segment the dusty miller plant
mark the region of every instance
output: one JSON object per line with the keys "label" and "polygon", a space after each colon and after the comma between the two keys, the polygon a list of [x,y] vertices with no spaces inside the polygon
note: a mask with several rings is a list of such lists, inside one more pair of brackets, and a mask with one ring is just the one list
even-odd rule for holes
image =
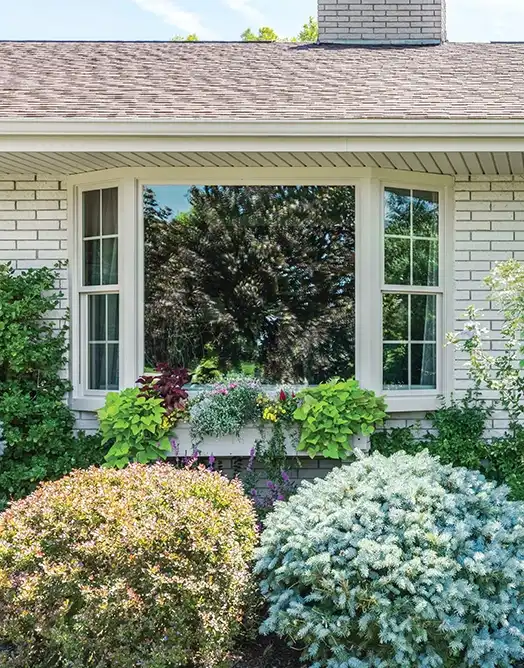
{"label": "dusty miller plant", "polygon": [[260,410],[257,402],[261,389],[260,384],[252,379],[240,377],[232,377],[222,383],[217,383],[208,391],[203,392],[190,402],[189,408],[192,439],[194,443],[199,443],[205,436],[220,437],[228,435],[238,435],[243,427],[260,418]]}
{"label": "dusty miller plant", "polygon": [[325,479],[303,484],[288,503],[277,503],[275,511],[267,517],[257,556],[256,572],[262,577],[262,591],[269,604],[268,617],[261,630],[266,633],[276,633],[294,646],[303,646],[303,661],[311,668],[508,668],[524,656],[524,504],[507,500],[507,489],[486,481],[479,472],[445,466],[426,452],[414,456],[398,453],[389,458],[376,454],[331,472]]}

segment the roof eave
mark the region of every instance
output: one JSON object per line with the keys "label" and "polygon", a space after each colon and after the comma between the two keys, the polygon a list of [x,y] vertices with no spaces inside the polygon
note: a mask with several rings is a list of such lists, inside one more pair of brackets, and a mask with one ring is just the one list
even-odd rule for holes
{"label": "roof eave", "polygon": [[284,150],[321,151],[484,151],[524,151],[524,120],[448,119],[370,119],[333,121],[287,120],[202,120],[116,119],[13,118],[0,120],[0,151],[280,151]]}
{"label": "roof eave", "polygon": [[0,118],[0,136],[11,135],[35,135],[76,136],[80,135],[143,136],[314,136],[332,137],[337,136],[370,136],[473,137],[501,136],[524,137],[524,119],[420,119],[374,119],[366,118],[351,120],[261,120],[237,119],[233,120],[201,119],[190,120],[147,118],[103,119],[98,118]]}

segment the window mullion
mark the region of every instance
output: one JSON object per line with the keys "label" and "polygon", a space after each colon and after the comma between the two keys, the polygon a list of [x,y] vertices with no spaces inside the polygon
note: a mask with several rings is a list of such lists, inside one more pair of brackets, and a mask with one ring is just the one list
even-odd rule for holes
{"label": "window mullion", "polygon": [[[380,181],[376,179],[363,180],[357,187],[356,232],[356,376],[364,387],[380,392],[382,388],[382,308],[381,287],[383,280],[383,210]],[[373,262],[374,257],[378,262]]]}
{"label": "window mullion", "polygon": [[119,265],[120,305],[120,349],[119,353],[120,367],[120,388],[135,386],[136,379],[143,373],[137,342],[138,338],[139,321],[143,318],[143,296],[139,294],[139,286],[142,282],[138,274],[139,265],[138,240],[138,206],[137,183],[135,179],[129,179],[122,182],[119,203],[119,218],[120,222],[118,244],[120,258],[126,258]]}

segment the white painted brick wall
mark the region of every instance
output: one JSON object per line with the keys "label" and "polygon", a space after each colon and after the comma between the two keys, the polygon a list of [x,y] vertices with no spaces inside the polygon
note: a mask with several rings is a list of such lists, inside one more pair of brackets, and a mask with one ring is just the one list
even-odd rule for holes
{"label": "white painted brick wall", "polygon": [[[50,176],[14,175],[8,177],[1,175],[0,180],[0,262],[11,262],[16,269],[23,270],[31,267],[52,266],[57,262],[67,259],[67,193],[65,183]],[[58,321],[64,317],[67,306],[67,293],[68,289],[67,268],[58,269],[59,281],[57,287],[65,294],[60,309],[51,316]]]}
{"label": "white painted brick wall", "polygon": [[445,41],[445,0],[318,0],[319,40],[326,43],[373,44],[438,43]]}
{"label": "white painted brick wall", "polygon": [[[455,325],[457,330],[461,330],[464,322],[464,312],[468,305],[473,304],[484,311],[483,322],[491,333],[489,348],[494,352],[502,349],[503,343],[497,333],[501,327],[501,316],[488,299],[488,291],[483,281],[487,274],[497,262],[513,258],[524,262],[524,176],[472,176],[457,179],[455,187],[455,278],[456,282],[455,303]],[[468,356],[457,353],[455,367],[455,389],[462,394],[470,385],[467,372],[464,365]],[[503,412],[493,414],[490,435],[502,435],[507,424]]]}

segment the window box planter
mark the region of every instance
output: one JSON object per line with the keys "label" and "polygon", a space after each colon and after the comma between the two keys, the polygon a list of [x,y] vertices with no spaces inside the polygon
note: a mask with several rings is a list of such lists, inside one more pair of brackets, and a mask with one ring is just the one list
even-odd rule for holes
{"label": "window box planter", "polygon": [[[229,435],[217,438],[208,435],[198,446],[198,450],[201,456],[230,457],[248,457],[251,449],[264,437],[257,425],[247,425],[238,435]],[[189,456],[195,451],[191,438],[189,423],[179,423],[174,431],[174,437],[178,446],[178,456]],[[308,457],[307,453],[296,450],[297,435],[290,427],[287,439],[287,452],[290,457]],[[361,435],[352,437],[353,448],[359,448],[365,452],[370,448],[370,439]],[[272,427],[268,425],[265,429],[267,434]],[[172,450],[172,456],[176,456],[177,452]]]}

